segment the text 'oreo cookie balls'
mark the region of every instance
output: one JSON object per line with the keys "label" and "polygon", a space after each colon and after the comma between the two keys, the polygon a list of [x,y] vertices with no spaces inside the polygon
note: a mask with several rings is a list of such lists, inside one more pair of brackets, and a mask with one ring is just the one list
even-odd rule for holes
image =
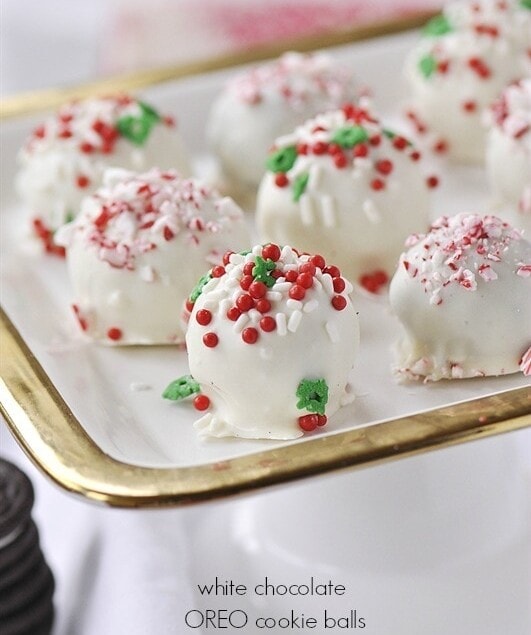
{"label": "text 'oreo cookie balls'", "polygon": [[509,374],[521,370],[527,375],[531,374],[531,244],[516,230],[496,217],[473,214],[462,214],[452,217],[440,217],[426,234],[411,236],[406,244],[407,250],[400,259],[397,271],[390,284],[390,301],[392,309],[404,327],[404,336],[397,346],[397,372],[403,379],[422,379],[430,381]]}
{"label": "text 'oreo cookie balls'", "polygon": [[425,28],[422,39],[408,57],[405,70],[412,91],[413,101],[408,114],[420,133],[426,133],[435,152],[448,152],[450,157],[461,162],[484,163],[486,132],[481,116],[506,84],[531,74],[531,6],[528,0],[474,0],[448,3],[442,14],[431,20]]}
{"label": "text 'oreo cookie balls'", "polygon": [[516,227],[523,230],[526,238],[531,238],[531,78],[509,85],[492,107],[490,117],[491,128],[488,135],[486,160],[489,180],[498,214]]}
{"label": "text 'oreo cookie balls'", "polygon": [[212,107],[207,126],[207,135],[212,149],[219,159],[224,174],[232,183],[249,188],[257,188],[264,171],[264,163],[271,145],[278,136],[288,133],[297,125],[320,112],[338,107],[354,98],[353,83],[349,73],[334,62],[330,56],[323,54],[305,54],[288,52],[275,61],[263,64],[242,73],[229,82]]}
{"label": "text 'oreo cookie balls'", "polygon": [[173,119],[162,115],[146,103],[126,95],[88,99],[66,104],[35,129],[18,154],[19,171],[16,180],[16,186],[20,197],[33,214],[34,229],[48,251],[61,252],[54,248],[53,231],[76,216],[83,198],[99,188],[105,168],[111,166],[140,171],[156,166],[162,169],[175,168],[187,174],[189,170],[180,136]]}
{"label": "text 'oreo cookie balls'", "polygon": [[91,338],[112,344],[159,344],[181,342],[183,338],[180,320],[184,302],[199,276],[228,249],[240,249],[250,243],[247,226],[241,209],[229,198],[222,198],[214,191],[197,181],[181,177],[174,171],[161,171],[157,167],[142,175],[111,167],[105,174],[103,186],[92,196],[85,199],[79,217],[58,231],[57,241],[67,248],[67,262],[75,297],[73,308],[81,328]]}
{"label": "text 'oreo cookie balls'", "polygon": [[[192,384],[186,394],[198,392],[193,405],[206,412],[195,425],[201,436],[285,439],[295,438],[324,425],[340,406],[352,400],[348,381],[360,344],[358,317],[349,296],[352,287],[335,266],[328,266],[322,256],[299,255],[292,247],[266,243],[244,254],[226,254],[221,264],[213,268],[192,293],[189,305],[191,312],[186,338]],[[166,398],[180,398],[167,393]]]}
{"label": "text 'oreo cookie balls'", "polygon": [[329,260],[336,263],[350,280],[374,291],[373,279],[384,285],[393,273],[405,239],[410,233],[424,230],[428,224],[430,203],[429,189],[437,185],[437,178],[424,176],[419,165],[420,153],[404,138],[387,129],[368,109],[362,106],[346,105],[343,109],[322,114],[300,126],[291,134],[277,139],[267,162],[268,171],[262,180],[257,197],[257,224],[261,240],[296,245],[309,252],[320,252]]}

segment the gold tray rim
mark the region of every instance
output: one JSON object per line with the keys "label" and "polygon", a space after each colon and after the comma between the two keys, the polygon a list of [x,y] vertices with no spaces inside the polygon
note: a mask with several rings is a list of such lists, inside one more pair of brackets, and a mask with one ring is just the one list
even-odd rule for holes
{"label": "gold tray rim", "polygon": [[[460,403],[302,442],[223,461],[196,466],[172,468],[148,468],[123,463],[103,453],[88,435],[70,410],[6,313],[0,307],[0,349],[2,353],[0,388],[0,410],[16,440],[34,463],[62,488],[91,500],[118,507],[170,507],[219,498],[337,470],[364,467],[531,426],[531,387],[523,387]],[[0,118],[4,120],[56,107],[67,100],[110,91],[132,91],[175,79],[275,57],[287,49],[306,51],[340,45],[417,28],[433,16],[434,12],[422,12],[411,16],[261,47],[190,64],[144,71],[73,87],[59,88],[16,95],[0,102]]]}

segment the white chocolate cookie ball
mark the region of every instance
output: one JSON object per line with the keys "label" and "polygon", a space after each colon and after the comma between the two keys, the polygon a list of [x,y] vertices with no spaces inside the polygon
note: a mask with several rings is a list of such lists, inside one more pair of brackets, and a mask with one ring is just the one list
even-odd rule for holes
{"label": "white chocolate cookie ball", "polygon": [[479,0],[472,2],[451,3],[442,14],[429,22],[424,31],[424,36],[406,61],[406,74],[413,93],[411,107],[407,114],[420,134],[426,134],[433,151],[441,153],[448,152],[451,158],[463,162],[480,163],[484,162],[486,133],[482,118],[484,112],[506,84],[531,74],[530,44],[531,40],[531,10],[518,0]]}
{"label": "white chocolate cookie ball", "polygon": [[431,381],[443,379],[477,377],[513,373],[520,370],[530,375],[531,339],[531,243],[522,238],[520,233],[497,217],[472,214],[461,214],[453,217],[442,217],[435,222],[427,234],[411,236],[406,245],[409,249],[401,256],[397,271],[390,285],[390,301],[392,309],[404,327],[404,336],[397,346],[397,373],[404,378]]}
{"label": "white chocolate cookie ball", "polygon": [[278,60],[258,66],[239,75],[229,83],[213,105],[207,127],[207,135],[212,149],[219,159],[223,172],[230,182],[248,188],[256,188],[263,175],[268,151],[276,138],[291,131],[294,127],[320,112],[338,107],[354,98],[353,83],[347,71],[337,65],[327,54],[304,54],[289,52],[281,56]]}
{"label": "white chocolate cookie ball", "polygon": [[163,169],[174,168],[187,173],[188,167],[180,137],[172,118],[160,115],[153,107],[139,100],[124,95],[113,97],[95,98],[66,104],[36,129],[20,151],[18,156],[19,170],[16,181],[16,188],[23,202],[32,212],[36,233],[53,252],[53,231],[77,215],[83,198],[100,187],[104,170],[110,166],[141,171],[157,166]]}
{"label": "white chocolate cookie ball", "polygon": [[222,198],[198,182],[180,177],[173,171],[162,171],[155,168],[143,175],[112,168],[105,173],[103,186],[92,196],[85,199],[78,218],[59,230],[57,237],[59,243],[67,248],[67,263],[74,290],[74,312],[83,331],[93,339],[112,344],[164,344],[182,342],[181,311],[189,291],[200,275],[228,249],[239,249],[249,244],[250,240],[243,213],[230,198]]}
{"label": "white chocolate cookie ball", "polygon": [[359,283],[370,291],[376,291],[393,273],[405,239],[410,233],[424,230],[429,223],[430,198],[427,190],[438,182],[436,177],[425,178],[419,167],[420,155],[407,140],[387,129],[366,108],[348,105],[341,110],[325,113],[299,127],[291,134],[278,139],[268,159],[268,171],[261,183],[257,199],[257,223],[261,240],[297,245],[309,252],[320,252],[329,260],[336,263],[351,281]]}
{"label": "white chocolate cookie ball", "polygon": [[488,136],[486,159],[487,169],[497,214],[516,227],[523,230],[526,238],[531,238],[531,78],[508,86],[492,107],[489,119],[491,126]]}
{"label": "white chocolate cookie ball", "polygon": [[352,400],[347,390],[348,378],[357,354],[359,338],[358,317],[349,297],[351,286],[341,275],[337,267],[327,266],[321,256],[300,255],[290,247],[269,244],[255,247],[247,255],[233,254],[224,257],[224,266],[214,267],[192,294],[193,307],[186,336],[190,370],[201,391],[194,405],[207,411],[195,425],[201,436],[285,439],[294,438],[325,424],[343,403]]}

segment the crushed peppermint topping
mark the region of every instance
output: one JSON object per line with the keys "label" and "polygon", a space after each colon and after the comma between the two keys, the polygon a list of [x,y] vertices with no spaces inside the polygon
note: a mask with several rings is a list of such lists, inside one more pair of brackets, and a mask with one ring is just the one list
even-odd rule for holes
{"label": "crushed peppermint topping", "polygon": [[[510,246],[521,239],[521,234],[506,223],[494,216],[482,216],[475,214],[462,214],[452,217],[441,216],[431,227],[426,235],[411,235],[406,242],[409,251],[403,254],[400,261],[410,278],[417,278],[430,298],[430,304],[439,305],[443,302],[442,291],[449,285],[458,285],[468,291],[476,291],[481,280],[487,284],[499,278],[496,270],[497,264],[507,261],[507,253]],[[515,263],[514,274],[522,276],[530,275],[531,265],[521,263]]]}
{"label": "crushed peppermint topping", "polygon": [[352,81],[347,71],[337,67],[328,55],[288,52],[275,61],[255,67],[249,71],[236,77],[229,83],[228,88],[242,101],[251,105],[260,104],[270,93],[275,98],[279,97],[294,110],[300,109],[307,102],[317,98],[323,102],[322,109],[326,110],[352,98]]}
{"label": "crushed peppermint topping", "polygon": [[[209,292],[207,316],[204,307],[196,312],[196,322],[212,330],[204,334],[209,337],[215,330],[215,323],[218,319],[231,321],[233,331],[239,335],[245,344],[253,345],[262,338],[273,335],[284,337],[296,332],[307,314],[311,313],[319,306],[315,291],[324,291],[332,308],[337,311],[345,310],[349,302],[348,295],[352,290],[352,285],[342,277],[339,268],[327,264],[321,255],[300,254],[289,246],[282,247],[272,243],[254,247],[249,253],[240,254],[227,252],[223,259],[223,267],[217,265],[200,282],[189,298],[186,308],[190,314],[198,297],[205,291]],[[327,331],[332,341],[336,335],[332,323],[327,323]],[[205,346],[213,346],[204,340]]]}
{"label": "crushed peppermint topping", "polygon": [[[191,244],[199,244],[202,235],[219,231],[225,222],[240,219],[243,213],[230,198],[220,198],[215,191],[195,180],[182,178],[176,171],[163,171],[155,167],[143,175],[116,168],[107,170],[104,177],[104,184],[93,196],[86,200],[81,213],[75,221],[60,230],[59,243],[69,246],[73,232],[80,232],[89,247],[97,250],[100,259],[117,268],[135,269],[135,256],[151,251],[179,236]],[[142,277],[148,281],[153,278],[154,272],[148,267],[141,270]]]}
{"label": "crushed peppermint topping", "polygon": [[[312,224],[316,212],[310,204],[305,193],[307,189],[315,190],[318,186],[322,171],[326,165],[350,174],[355,179],[362,175],[367,179],[370,189],[376,193],[386,190],[388,179],[393,178],[396,163],[405,157],[415,162],[421,157],[406,138],[384,127],[371,111],[367,100],[361,100],[358,105],[348,103],[339,110],[327,112],[307,121],[292,133],[278,138],[266,162],[267,169],[274,174],[274,182],[278,188],[290,187],[293,201],[300,203],[303,225]],[[330,227],[335,224],[336,213],[332,200],[323,197],[321,204],[324,225]],[[436,187],[440,181],[433,175],[426,182],[426,188]],[[368,215],[376,210],[367,208]]]}
{"label": "crushed peppermint topping", "polygon": [[516,140],[526,138],[529,144],[531,144],[531,79],[524,79],[510,85],[504,90],[499,99],[494,102],[491,108],[491,118],[493,122],[505,135]]}
{"label": "crushed peppermint topping", "polygon": [[531,345],[524,354],[520,362],[520,368],[525,376],[531,376]]}

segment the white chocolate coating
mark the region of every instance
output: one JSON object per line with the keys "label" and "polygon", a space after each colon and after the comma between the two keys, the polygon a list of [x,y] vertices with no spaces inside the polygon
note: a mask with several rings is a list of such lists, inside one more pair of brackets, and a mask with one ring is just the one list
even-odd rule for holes
{"label": "white chocolate coating", "polygon": [[523,8],[517,1],[480,0],[476,2],[454,2],[444,9],[442,20],[448,30],[439,35],[427,32],[408,57],[405,70],[414,97],[410,114],[419,132],[428,132],[434,148],[442,146],[453,160],[478,164],[484,162],[486,133],[482,118],[484,112],[507,84],[531,74],[531,58],[529,52],[531,37],[531,10]]}
{"label": "white chocolate coating", "polygon": [[[177,169],[183,173],[190,173],[180,136],[171,118],[159,115],[150,106],[126,96],[84,100],[67,104],[37,128],[20,151],[18,156],[19,170],[16,181],[18,194],[34,216],[40,219],[48,229],[54,230],[77,215],[84,197],[94,192],[101,184],[104,171],[110,166],[139,171],[144,171],[154,166],[164,169]],[[120,132],[120,126],[134,119],[140,128],[131,132],[139,134],[137,142]],[[142,139],[144,126],[146,135]]]}
{"label": "white chocolate coating", "polygon": [[404,336],[397,346],[397,373],[403,378],[429,381],[506,374],[524,370],[524,359],[531,345],[531,243],[522,238],[519,232],[496,217],[473,214],[461,214],[454,217],[440,217],[426,235],[411,236],[406,246],[410,247],[401,257],[390,287],[390,301],[392,309],[404,327]]}
{"label": "white chocolate coating", "polygon": [[219,159],[224,175],[232,182],[248,188],[256,188],[265,171],[265,162],[269,149],[276,138],[291,131],[294,127],[320,112],[338,107],[354,98],[353,83],[346,70],[336,66],[331,58],[324,54],[303,54],[290,52],[284,54],[277,60],[254,68],[238,76],[228,84],[213,105],[207,125],[207,136],[212,149]]}
{"label": "white chocolate coating", "polygon": [[74,310],[81,327],[92,339],[111,344],[165,344],[183,341],[184,336],[181,325],[181,311],[189,290],[205,270],[227,250],[245,247],[250,241],[243,213],[230,198],[221,198],[213,191],[192,180],[181,178],[174,172],[165,172],[155,169],[141,175],[114,168],[105,173],[103,186],[92,196],[84,199],[80,216],[57,232],[57,242],[67,247],[67,264],[74,291]]}
{"label": "white chocolate coating", "polygon": [[[295,245],[309,252],[320,252],[329,260],[336,263],[350,280],[357,283],[363,276],[381,270],[391,277],[405,240],[410,233],[424,230],[429,223],[430,200],[428,182],[418,164],[419,153],[402,137],[396,137],[364,109],[350,106],[354,119],[346,116],[347,109],[323,114],[297,128],[293,134],[278,139],[275,145],[277,149],[293,147],[303,148],[285,174],[288,182],[277,186],[278,172],[268,172],[263,179],[257,196],[257,224],[261,240]],[[361,129],[369,140],[341,149],[336,155],[329,153],[337,148],[333,139],[344,129]],[[295,184],[305,174],[309,176],[306,187],[297,201]],[[372,145],[370,139],[378,141],[378,145]],[[327,149],[321,153],[323,143]],[[357,157],[356,152],[365,155]]]}
{"label": "white chocolate coating", "polygon": [[[329,388],[325,414],[328,418],[351,398],[347,391],[348,377],[356,357],[359,341],[358,317],[348,295],[352,286],[342,278],[339,283],[328,273],[316,267],[311,287],[306,289],[303,300],[290,298],[290,289],[297,284],[286,281],[284,275],[276,279],[264,297],[270,304],[270,309],[262,314],[257,303],[234,320],[227,318],[227,312],[238,303],[238,297],[249,294],[240,286],[246,264],[255,262],[262,253],[262,246],[256,246],[248,255],[233,254],[225,268],[225,274],[208,282],[195,302],[186,336],[191,374],[200,385],[202,393],[210,399],[210,408],[195,424],[201,436],[285,439],[295,438],[303,434],[298,418],[311,412],[298,403],[297,390],[301,381],[323,379]],[[282,250],[276,265],[280,272],[295,271],[310,260],[308,255],[299,256],[287,245]],[[211,321],[204,327],[198,321],[198,314],[205,309],[211,313]],[[206,346],[203,339],[209,331],[219,338],[215,347]],[[256,330],[257,338],[253,344],[243,340],[248,328]],[[274,329],[268,332],[261,327],[263,318],[276,321]],[[332,303],[335,297],[341,297],[341,309],[335,308]]]}
{"label": "white chocolate coating", "polygon": [[507,87],[492,107],[489,119],[491,126],[488,136],[486,159],[487,171],[497,214],[515,227],[522,230],[526,238],[531,238],[531,79],[526,79]]}

